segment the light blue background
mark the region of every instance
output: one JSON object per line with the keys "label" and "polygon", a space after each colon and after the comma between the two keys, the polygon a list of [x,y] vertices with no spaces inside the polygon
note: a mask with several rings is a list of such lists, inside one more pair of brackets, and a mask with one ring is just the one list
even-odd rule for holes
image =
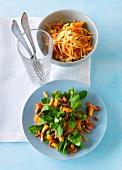
{"label": "light blue background", "polygon": [[94,151],[83,157],[79,158],[75,160],[67,161],[60,161],[54,160],[40,154],[35,150],[27,143],[0,143],[0,170],[7,170],[9,169],[14,170],[31,170],[35,169],[56,170],[68,169],[73,170],[77,170],[82,169],[87,170],[91,169],[98,170],[121,170],[122,168],[122,105],[122,42],[122,11],[122,0],[107,0],[109,1],[101,0],[102,1],[96,0],[54,0],[0,0],[0,17],[20,17],[25,10],[31,18],[33,16],[45,16],[50,13],[56,10],[63,9],[74,9],[79,10],[85,13],[91,17],[94,21],[97,26],[99,33],[99,43],[97,49],[92,58],[91,63],[91,87],[100,95],[106,106],[108,114],[108,125],[106,133],[102,141]]}

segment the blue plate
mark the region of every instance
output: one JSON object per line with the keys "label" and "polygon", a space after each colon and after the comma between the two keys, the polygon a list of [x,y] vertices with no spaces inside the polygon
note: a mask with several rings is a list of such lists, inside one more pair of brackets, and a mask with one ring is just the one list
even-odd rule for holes
{"label": "blue plate", "polygon": [[[94,149],[95,149],[102,139],[105,133],[107,125],[107,114],[105,106],[103,102],[97,93],[92,89],[88,86],[80,82],[71,80],[55,80],[57,81],[53,81],[46,84],[37,89],[29,98],[26,103],[23,112],[22,119],[23,129],[26,137],[28,141],[36,150],[45,155],[55,159],[62,160],[68,160],[77,158],[85,155],[92,151]],[[98,112],[94,113],[94,117],[95,116],[99,118],[99,121],[94,121],[92,118],[92,121],[95,125],[95,129],[90,133],[92,134],[86,134],[85,132],[85,136],[88,137],[89,140],[87,141],[83,141],[84,148],[80,150],[76,153],[72,154],[63,155],[60,153],[54,148],[50,147],[45,143],[41,142],[39,138],[37,138],[32,134],[28,132],[28,127],[29,127],[34,124],[35,124],[33,119],[35,114],[35,103],[40,101],[41,98],[44,98],[43,91],[45,91],[49,94],[56,90],[59,90],[63,92],[73,87],[76,89],[77,93],[78,92],[82,90],[87,90],[88,94],[87,96],[82,102],[84,106],[86,102],[90,101],[92,104],[100,106],[101,110]],[[85,108],[86,107],[82,108],[85,109]]]}

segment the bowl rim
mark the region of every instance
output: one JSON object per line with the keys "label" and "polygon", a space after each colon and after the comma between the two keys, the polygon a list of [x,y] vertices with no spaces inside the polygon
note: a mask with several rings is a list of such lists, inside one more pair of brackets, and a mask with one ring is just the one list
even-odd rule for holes
{"label": "bowl rim", "polygon": [[99,35],[98,34],[98,30],[96,25],[92,19],[86,14],[78,10],[70,9],[60,9],[62,10],[57,10],[48,14],[48,15],[43,18],[38,27],[38,29],[42,29],[41,26],[42,23],[48,18],[52,15],[53,15],[60,12],[67,12],[65,11],[70,12],[75,12],[81,14],[90,20],[92,24],[96,31],[95,30],[96,34],[96,39],[93,50],[88,53],[88,55],[86,57],[76,61],[70,62],[61,62],[56,60],[52,58],[52,64],[64,67],[70,67],[75,66],[84,62],[90,58],[92,56],[96,49],[98,44]]}

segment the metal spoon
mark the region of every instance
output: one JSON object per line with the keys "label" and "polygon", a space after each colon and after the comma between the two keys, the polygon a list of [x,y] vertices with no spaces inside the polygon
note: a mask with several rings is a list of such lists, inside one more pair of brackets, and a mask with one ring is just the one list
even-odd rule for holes
{"label": "metal spoon", "polygon": [[[31,58],[32,59],[33,59],[33,55],[26,41],[23,36],[17,23],[14,19],[11,27],[11,29],[13,33],[22,44],[26,49],[28,52]],[[34,61],[32,64],[33,67],[34,65],[34,69],[35,71],[42,81],[43,81],[43,77],[44,73],[43,72],[43,68],[40,63],[37,62],[39,61]]]}
{"label": "metal spoon", "polygon": [[11,29],[13,33],[22,44],[26,49],[31,57],[33,56],[33,55],[26,41],[23,36],[17,23],[16,20],[15,21],[14,19],[12,24]]}
{"label": "metal spoon", "polygon": [[24,31],[28,38],[32,47],[34,54],[31,59],[34,58],[36,59],[36,47],[35,47],[33,39],[31,33],[29,24],[28,20],[28,16],[27,16],[26,12],[24,12],[21,19],[21,23]]}

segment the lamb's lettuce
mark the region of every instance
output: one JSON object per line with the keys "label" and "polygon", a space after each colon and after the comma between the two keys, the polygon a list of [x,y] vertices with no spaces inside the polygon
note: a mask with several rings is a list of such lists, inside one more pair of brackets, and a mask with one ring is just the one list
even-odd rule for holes
{"label": "lamb's lettuce", "polygon": [[81,135],[79,131],[77,130],[75,130],[75,131],[70,134],[69,134],[67,139],[72,143],[77,146],[80,146],[82,144],[81,139]]}
{"label": "lamb's lettuce", "polygon": [[53,120],[52,116],[48,115],[43,115],[40,120],[40,124],[44,124],[48,123],[49,124],[53,122]]}
{"label": "lamb's lettuce", "polygon": [[69,103],[70,101],[70,106],[73,110],[77,110],[76,109],[81,107],[82,105],[81,101],[79,100],[83,100],[87,95],[87,91],[85,90],[82,91],[77,94],[74,88],[71,89],[67,92],[70,94]]}
{"label": "lamb's lettuce", "polygon": [[53,109],[52,107],[48,105],[44,105],[41,110],[41,114],[42,113],[46,111],[49,111]]}
{"label": "lamb's lettuce", "polygon": [[70,118],[70,120],[68,122],[69,127],[72,129],[74,129],[76,125],[76,123],[73,118]]}
{"label": "lamb's lettuce", "polygon": [[43,129],[43,126],[39,125],[33,125],[28,128],[28,132],[33,133],[37,133],[38,131]]}
{"label": "lamb's lettuce", "polygon": [[63,141],[58,144],[58,152],[60,152],[65,155],[68,151],[68,141],[66,140]]}
{"label": "lamb's lettuce", "polygon": [[50,100],[49,98],[42,98],[41,101],[43,104],[49,104]]}

